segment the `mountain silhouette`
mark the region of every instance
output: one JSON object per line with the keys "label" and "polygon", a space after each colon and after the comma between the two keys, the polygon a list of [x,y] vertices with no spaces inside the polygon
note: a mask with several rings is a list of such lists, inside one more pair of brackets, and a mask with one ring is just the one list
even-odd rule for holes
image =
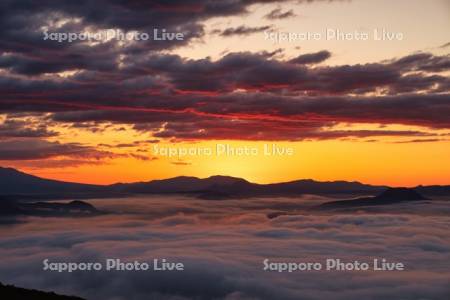
{"label": "mountain silhouette", "polygon": [[413,189],[407,188],[390,188],[373,198],[379,201],[408,201],[423,200],[427,200],[427,198],[423,197],[423,196]]}
{"label": "mountain silhouette", "polygon": [[[48,199],[108,197],[126,196],[132,194],[171,194],[175,193],[192,194],[203,199],[220,199],[241,198],[261,196],[296,196],[304,194],[329,195],[376,195],[386,190],[388,186],[379,186],[369,185],[357,182],[338,181],[322,182],[306,179],[280,183],[264,184],[255,184],[241,178],[226,176],[213,176],[201,179],[196,177],[182,176],[168,179],[131,183],[120,183],[109,185],[96,185],[75,183],[46,179],[24,173],[11,168],[0,168],[0,196],[4,199],[36,201],[38,199],[46,200]],[[419,186],[415,190],[426,195],[450,195],[450,186]],[[384,198],[391,197],[385,194]]]}
{"label": "mountain silhouette", "polygon": [[318,207],[325,209],[344,208],[366,206],[373,206],[393,204],[403,202],[418,201],[425,200],[429,200],[413,189],[407,188],[389,188],[375,197],[367,197],[348,200],[343,200],[328,202],[321,205]]}
{"label": "mountain silhouette", "polygon": [[119,192],[138,193],[185,193],[200,192],[222,187],[230,187],[237,184],[250,185],[252,184],[243,179],[227,176],[213,176],[203,179],[195,177],[180,176],[175,178],[160,180],[155,180],[147,182],[143,182],[123,184],[116,184],[109,186],[114,190]]}
{"label": "mountain silhouette", "polygon": [[72,197],[82,196],[84,195],[88,196],[94,193],[106,192],[107,190],[104,186],[66,182],[42,178],[24,173],[12,168],[4,168],[0,167],[0,195],[20,195],[24,198],[32,194],[33,198],[38,198],[40,196],[46,199],[47,195],[50,199],[53,194],[57,198],[59,198],[66,195]]}

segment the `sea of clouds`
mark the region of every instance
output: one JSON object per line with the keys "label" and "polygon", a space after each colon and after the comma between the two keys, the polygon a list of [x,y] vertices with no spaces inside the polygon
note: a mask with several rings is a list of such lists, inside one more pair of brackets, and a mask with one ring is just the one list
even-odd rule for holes
{"label": "sea of clouds", "polygon": [[[443,200],[409,204],[400,204],[373,209],[352,211],[318,211],[308,209],[326,200],[318,197],[245,199],[220,201],[199,200],[180,196],[152,196],[144,198],[102,199],[88,201],[98,208],[112,213],[96,217],[76,218],[53,217],[49,218],[29,217],[0,225],[0,281],[18,286],[80,296],[89,299],[126,300],[155,299],[346,299],[446,299],[450,293],[450,202]],[[263,262],[266,258],[272,261],[321,262],[328,258],[337,258],[343,261],[372,261],[375,257],[405,263],[405,271],[384,272],[328,271],[283,273],[263,271]],[[147,271],[101,271],[62,273],[43,270],[43,259],[61,262],[103,262],[107,258],[118,258],[124,261],[151,261],[156,257],[185,263],[184,271],[159,272]],[[290,212],[271,219],[266,216],[274,212]]]}

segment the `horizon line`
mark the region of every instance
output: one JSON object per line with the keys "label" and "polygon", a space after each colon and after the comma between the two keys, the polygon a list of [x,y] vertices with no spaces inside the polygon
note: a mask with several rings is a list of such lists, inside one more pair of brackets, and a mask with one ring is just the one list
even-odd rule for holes
{"label": "horizon line", "polygon": [[393,187],[398,188],[402,187],[409,188],[413,188],[423,186],[450,186],[450,184],[432,184],[428,185],[420,184],[412,186],[400,186],[385,184],[372,184],[366,183],[356,180],[342,180],[338,179],[334,180],[318,180],[311,178],[302,178],[286,181],[279,181],[275,182],[265,183],[252,182],[245,178],[229,175],[220,175],[218,174],[205,177],[200,177],[189,175],[181,175],[172,177],[162,178],[158,178],[147,180],[138,181],[122,182],[120,181],[108,184],[100,184],[69,181],[62,180],[43,177],[32,174],[21,170],[17,168],[0,166],[0,169],[9,169],[28,175],[36,177],[41,179],[48,180],[52,180],[67,183],[82,184],[98,186],[109,186],[119,184],[147,183],[151,182],[156,181],[168,180],[183,177],[194,178],[202,180],[214,177],[225,177],[239,179],[247,181],[249,183],[259,185],[265,185],[276,184],[289,183],[299,181],[313,181],[319,183],[332,183],[341,182],[363,184],[363,185],[379,187]]}

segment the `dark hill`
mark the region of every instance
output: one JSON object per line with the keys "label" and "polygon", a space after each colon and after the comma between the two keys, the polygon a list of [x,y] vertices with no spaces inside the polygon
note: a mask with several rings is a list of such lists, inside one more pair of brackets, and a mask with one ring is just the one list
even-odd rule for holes
{"label": "dark hill", "polygon": [[426,186],[422,186],[420,185],[414,188],[417,192],[418,192],[424,195],[441,196],[449,196],[450,194],[450,186],[438,185]]}
{"label": "dark hill", "polygon": [[213,176],[203,179],[195,177],[180,176],[175,178],[160,180],[155,180],[147,182],[132,183],[126,184],[116,184],[111,186],[112,189],[118,192],[137,193],[186,193],[201,192],[220,187],[229,187],[235,184],[245,184],[252,185],[244,179],[226,176]]}
{"label": "dark hill", "polygon": [[7,200],[2,200],[0,203],[0,216],[30,215],[33,216],[93,216],[105,213],[98,210],[92,205],[86,202],[80,201],[78,200],[67,203],[53,202],[35,202],[31,203],[27,202],[22,202]]}
{"label": "dark hill", "polygon": [[383,192],[379,195],[375,197],[376,200],[381,201],[398,201],[396,202],[403,201],[426,200],[428,199],[424,197],[423,196],[413,189],[407,188],[390,188]]}
{"label": "dark hill", "polygon": [[70,195],[71,197],[87,195],[91,195],[97,193],[106,192],[105,187],[96,185],[73,183],[47,179],[45,179],[35,176],[27,174],[11,168],[4,168],[0,167],[0,195],[20,195],[25,198],[30,195],[39,196],[39,195],[45,198],[45,195],[55,195],[58,197],[65,195]]}
{"label": "dark hill", "polygon": [[317,194],[339,194],[343,193],[364,194],[376,194],[387,188],[384,186],[375,186],[364,184],[357,182],[337,181],[325,182],[321,182],[309,179],[305,179],[303,180],[298,180],[289,182],[264,185],[264,190],[267,192],[284,193]]}
{"label": "dark hill", "polygon": [[4,285],[0,282],[0,295],[2,299],[9,300],[85,300],[79,297],[59,295],[53,292],[45,292],[32,289],[28,289],[16,287],[12,285]]}
{"label": "dark hill", "polygon": [[360,198],[349,200],[344,200],[328,202],[321,205],[318,207],[325,209],[356,207],[365,206],[369,206],[386,205],[398,203],[403,202],[418,201],[423,200],[429,200],[423,196],[413,189],[407,188],[389,188],[377,196],[373,197],[368,197]]}

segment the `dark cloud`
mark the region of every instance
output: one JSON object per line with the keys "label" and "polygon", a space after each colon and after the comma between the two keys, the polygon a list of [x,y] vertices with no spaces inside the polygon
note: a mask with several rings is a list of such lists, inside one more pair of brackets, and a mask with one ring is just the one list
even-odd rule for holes
{"label": "dark cloud", "polygon": [[[303,64],[321,62],[329,56],[329,52],[322,51],[317,53],[306,54],[288,62],[272,59],[263,53],[257,54],[245,52],[239,53],[231,53],[214,62],[209,59],[187,60],[175,55],[154,56],[132,61],[128,65],[126,71],[135,74],[145,73],[156,74],[164,74],[170,87],[183,92],[194,92],[198,91],[219,93],[228,92],[238,89],[268,91],[287,91],[299,93],[320,94],[329,93],[356,93],[360,94],[373,92],[380,88],[399,92],[406,80],[403,73],[412,69],[414,65],[407,56],[404,61],[400,60],[390,63],[375,63],[360,65],[349,65],[309,68]],[[426,89],[437,89],[441,86],[448,86],[448,78],[441,76],[428,76],[424,74],[412,75],[417,86],[409,85],[407,90],[418,91]],[[442,62],[446,58],[433,56],[426,65],[428,69],[440,69],[446,67]]]}
{"label": "dark cloud", "polygon": [[398,67],[404,70],[411,71],[441,72],[449,70],[450,66],[450,55],[434,56],[429,53],[417,53],[399,59],[393,62],[393,66]]}
{"label": "dark cloud", "polygon": [[38,159],[20,160],[3,160],[2,163],[3,166],[10,166],[14,168],[18,168],[35,169],[35,170],[52,168],[57,169],[72,167],[82,166],[87,165],[97,165],[106,164],[106,160],[94,159],[88,157],[84,158],[65,158],[62,156],[63,158],[48,159],[36,158]]}
{"label": "dark cloud", "polygon": [[149,140],[140,140],[134,141],[130,143],[126,143],[110,144],[106,144],[102,143],[98,144],[99,147],[116,148],[131,148],[135,147],[144,146],[148,144],[152,144],[159,143],[160,141],[156,139],[151,139]]}
{"label": "dark cloud", "polygon": [[45,124],[39,124],[30,126],[30,122],[25,121],[18,119],[7,119],[2,123],[0,125],[0,138],[11,138],[34,137],[50,137],[58,135],[56,131],[49,130]]}
{"label": "dark cloud", "polygon": [[107,157],[112,157],[114,154],[102,151],[97,151],[90,147],[81,145],[77,143],[67,143],[65,144],[57,142],[51,142],[36,138],[32,138],[30,139],[13,139],[0,141],[0,160],[33,160],[64,156],[79,157],[84,157],[94,159],[101,159]]}
{"label": "dark cloud", "polygon": [[191,165],[192,163],[184,161],[172,161],[171,164],[181,166]]}
{"label": "dark cloud", "polygon": [[[446,74],[450,67],[448,55],[439,56],[428,53],[420,53],[376,63],[328,66],[320,64],[332,55],[327,50],[303,54],[291,60],[283,60],[277,55],[279,51],[254,53],[246,52],[230,53],[218,59],[189,59],[167,52],[204,36],[203,22],[209,18],[245,14],[252,4],[282,1],[172,1],[169,5],[163,1],[140,2],[136,1],[103,1],[97,2],[85,1],[83,6],[60,2],[3,1],[0,5],[0,47],[3,51],[0,55],[0,111],[8,114],[21,113],[40,114],[40,120],[50,125],[68,124],[73,127],[98,132],[105,129],[102,125],[130,124],[135,130],[157,132],[158,136],[178,139],[187,138],[283,139],[292,140],[352,136],[392,135],[396,134],[409,136],[416,130],[394,131],[339,131],[330,129],[339,122],[358,123],[415,125],[436,128],[449,128],[449,80]],[[130,30],[151,31],[156,28],[186,32],[185,41],[156,43],[155,41],[119,44],[113,40],[95,44],[79,41],[64,43],[43,40],[41,31],[82,31],[88,29],[119,28],[125,32]],[[55,134],[44,126],[26,126],[15,121],[8,121],[1,125],[0,135],[12,137],[48,137]],[[245,34],[263,30],[267,26],[249,27],[244,26],[226,29],[222,34]],[[290,15],[290,11],[276,9],[271,12],[272,16]]]}
{"label": "dark cloud", "polygon": [[238,35],[249,35],[255,33],[266,31],[272,28],[271,27],[270,25],[264,26],[254,27],[250,27],[243,25],[241,25],[241,26],[233,28],[228,28],[218,33],[222,36],[226,37]]}
{"label": "dark cloud", "polygon": [[282,11],[282,9],[281,8],[277,8],[273,10],[266,15],[264,17],[270,20],[280,19],[284,19],[296,16],[296,15],[292,9],[291,9],[287,11]]}
{"label": "dark cloud", "polygon": [[292,63],[297,64],[315,64],[320,63],[326,60],[331,57],[331,53],[329,51],[323,50],[315,53],[304,54],[297,57],[289,61]]}
{"label": "dark cloud", "polygon": [[[347,98],[343,97],[297,98],[274,96],[266,96],[258,94],[238,94],[221,98],[219,102],[203,107],[200,113],[201,118],[197,117],[191,121],[188,117],[183,120],[170,122],[160,131],[156,135],[162,137],[197,138],[225,138],[258,139],[278,140],[320,139],[350,136],[414,135],[426,135],[426,132],[381,130],[369,131],[334,131],[329,128],[334,122],[355,123],[376,123],[402,124],[442,128],[449,128],[449,120],[443,110],[448,109],[446,95],[427,96],[409,95],[392,97],[363,97]],[[144,123],[136,129],[146,129]],[[222,103],[227,105],[225,111]]]}
{"label": "dark cloud", "polygon": [[159,159],[156,157],[152,157],[148,155],[144,155],[136,153],[129,153],[128,155],[133,158],[138,160],[147,161],[153,161]]}
{"label": "dark cloud", "polygon": [[[104,123],[131,124],[135,130],[147,132],[157,131],[156,137],[190,138],[199,139],[221,138],[283,140],[315,139],[350,136],[397,135],[425,134],[424,132],[383,130],[379,131],[333,131],[331,127],[339,122],[350,123],[398,124],[438,128],[449,128],[450,124],[447,111],[449,108],[447,95],[422,95],[408,94],[396,96],[369,97],[365,96],[353,97],[338,96],[304,97],[259,93],[232,93],[224,96],[202,96],[188,95],[181,97],[184,102],[173,102],[169,96],[164,107],[160,107],[158,103],[149,103],[144,107],[125,106],[117,107],[113,105],[100,107],[94,110],[95,106],[88,110],[54,112],[50,117],[53,122],[68,122],[80,125],[86,123],[87,128],[92,128],[91,122]],[[50,108],[55,109],[53,104]]]}
{"label": "dark cloud", "polygon": [[[45,73],[52,73],[75,69],[99,71],[112,71],[118,69],[118,55],[133,55],[170,49],[188,44],[192,40],[204,36],[202,21],[213,17],[230,16],[246,13],[249,6],[253,4],[272,2],[284,2],[280,0],[225,1],[217,2],[207,0],[195,1],[173,1],[169,4],[163,1],[153,1],[149,2],[104,0],[98,1],[84,1],[82,5],[75,5],[70,3],[45,1],[38,4],[25,0],[17,1],[7,0],[0,3],[0,48],[5,52],[0,57],[0,67],[20,74],[35,75]],[[148,33],[153,36],[153,29],[165,29],[169,32],[181,32],[185,35],[185,40],[165,41],[156,41],[150,40],[132,44],[121,45],[115,40],[94,45],[83,41],[67,42],[60,43],[43,39],[45,29],[48,33],[57,32],[83,32],[89,29],[119,29],[125,32],[136,31]]]}
{"label": "dark cloud", "polygon": [[434,138],[431,138],[427,139],[416,139],[404,141],[398,141],[395,143],[425,143],[432,142],[445,141],[445,139]]}

